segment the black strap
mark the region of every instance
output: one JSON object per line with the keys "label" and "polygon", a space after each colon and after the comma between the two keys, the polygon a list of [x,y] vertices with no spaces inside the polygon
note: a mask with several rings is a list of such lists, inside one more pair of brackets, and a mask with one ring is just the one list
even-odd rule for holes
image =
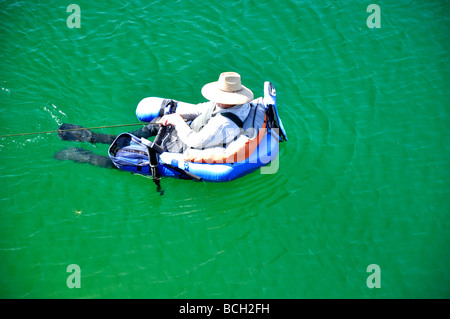
{"label": "black strap", "polygon": [[148,148],[149,153],[150,157],[150,171],[152,175],[152,178],[157,188],[156,190],[161,194],[159,195],[163,195],[164,192],[163,192],[160,181],[160,175],[158,163],[158,160],[156,152],[153,148]]}
{"label": "black strap", "polygon": [[235,123],[239,128],[243,128],[244,123],[243,122],[238,116],[233,113],[229,112],[222,112],[224,113],[219,113],[223,116],[229,119]]}
{"label": "black strap", "polygon": [[170,100],[168,99],[164,99],[161,104],[160,106],[159,117],[162,117],[164,114],[165,107],[170,103]]}
{"label": "black strap", "polygon": [[202,181],[202,178],[186,170],[184,170],[178,167],[167,163],[163,163],[163,165],[181,174],[180,177],[182,179],[188,179],[193,180]]}
{"label": "black strap", "polygon": [[166,126],[161,126],[153,142],[151,147],[147,146],[149,154],[150,168],[153,180],[157,186],[157,190],[161,196],[164,192],[161,187],[160,180],[159,163],[157,151],[160,154],[162,149],[159,144],[160,144],[162,139],[166,132],[167,128]]}
{"label": "black strap", "polygon": [[164,116],[165,110],[166,107],[169,106],[169,109],[168,114],[175,113],[175,111],[177,107],[177,101],[170,99],[164,99],[161,104],[159,113],[159,117],[160,117]]}
{"label": "black strap", "polygon": [[177,106],[178,102],[174,100],[170,100],[169,114],[175,113]]}

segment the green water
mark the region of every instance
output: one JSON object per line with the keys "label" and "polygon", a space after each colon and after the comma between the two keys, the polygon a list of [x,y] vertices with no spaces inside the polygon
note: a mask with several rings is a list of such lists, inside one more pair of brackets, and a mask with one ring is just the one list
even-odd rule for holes
{"label": "green water", "polygon": [[[87,127],[135,122],[135,106],[146,96],[166,97],[193,103],[204,102],[199,89],[206,83],[216,81],[221,71],[238,71],[245,85],[260,97],[267,79],[277,87],[279,111],[290,141],[280,144],[279,170],[270,176],[255,172],[230,183],[208,183],[163,179],[164,196],[158,196],[151,180],[124,172],[53,159],[54,153],[67,147],[81,147],[105,155],[108,146],[61,141],[55,134],[0,138],[0,298],[449,298],[449,200],[450,192],[449,87],[450,5],[448,1],[375,1],[381,7],[381,28],[367,28],[368,1],[210,1],[75,1],[81,7],[81,28],[69,29],[66,23],[68,1],[0,1],[0,134],[54,130],[62,123],[76,123]],[[75,263],[81,268],[81,288],[67,288],[67,266]],[[379,264],[381,288],[367,288],[369,264]],[[102,130],[112,135],[122,132],[120,128]]]}

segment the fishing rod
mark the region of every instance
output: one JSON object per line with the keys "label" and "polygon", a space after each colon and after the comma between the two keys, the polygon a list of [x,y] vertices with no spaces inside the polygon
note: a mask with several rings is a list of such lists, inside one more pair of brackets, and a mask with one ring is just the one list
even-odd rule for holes
{"label": "fishing rod", "polygon": [[65,129],[61,130],[61,129],[49,131],[34,132],[20,133],[10,134],[4,135],[0,135],[0,138],[11,137],[20,136],[33,135],[46,134],[62,132],[74,131],[83,130],[99,129],[108,128],[122,127],[131,126],[145,125],[145,123],[132,123],[130,124],[123,124],[113,125],[101,126],[84,128],[79,128]]}

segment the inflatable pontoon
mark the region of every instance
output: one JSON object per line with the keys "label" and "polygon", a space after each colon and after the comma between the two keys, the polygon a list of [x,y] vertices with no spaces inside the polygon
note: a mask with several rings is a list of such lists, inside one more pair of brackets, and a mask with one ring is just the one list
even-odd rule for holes
{"label": "inflatable pontoon", "polygon": [[[269,164],[279,155],[279,142],[287,141],[286,133],[277,111],[275,87],[269,82],[264,82],[264,96],[250,101],[250,113],[243,123],[240,135],[234,141],[223,147],[216,147],[204,149],[189,149],[182,153],[173,153],[161,151],[157,156],[157,166],[160,176],[218,182],[234,180]],[[147,140],[136,137],[128,133],[121,133],[109,147],[109,156],[117,168],[126,171],[151,176],[155,166],[152,170],[152,156],[151,147],[153,143]],[[158,117],[172,113],[186,113],[197,105],[183,102],[155,97],[150,97],[142,99],[137,107],[136,112],[137,117],[140,121],[149,122]]]}

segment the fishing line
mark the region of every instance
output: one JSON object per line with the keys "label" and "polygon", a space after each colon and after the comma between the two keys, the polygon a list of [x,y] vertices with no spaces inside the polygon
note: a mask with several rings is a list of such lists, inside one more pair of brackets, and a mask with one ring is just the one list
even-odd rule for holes
{"label": "fishing line", "polygon": [[143,123],[135,123],[131,124],[124,124],[116,125],[100,126],[96,127],[80,128],[67,129],[61,130],[45,131],[37,132],[19,133],[3,135],[0,135],[0,138],[18,136],[32,135],[45,134],[62,132],[73,131],[83,130],[100,129],[107,128],[122,127],[129,126],[146,125]]}

